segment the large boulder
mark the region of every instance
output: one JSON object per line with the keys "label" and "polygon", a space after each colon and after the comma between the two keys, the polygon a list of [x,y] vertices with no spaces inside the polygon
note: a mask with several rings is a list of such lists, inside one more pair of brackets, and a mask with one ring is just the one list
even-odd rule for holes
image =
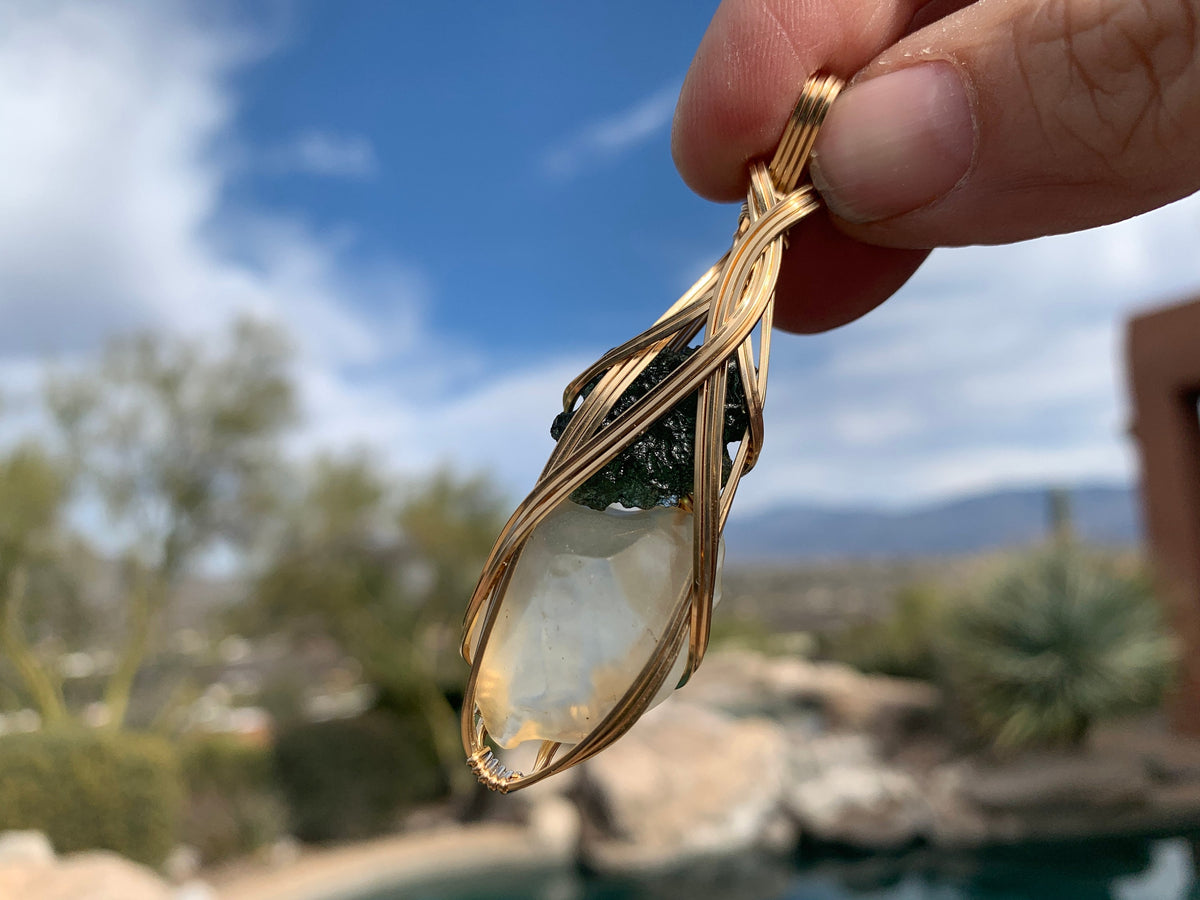
{"label": "large boulder", "polygon": [[1089,752],[1094,756],[1127,760],[1142,767],[1151,781],[1159,784],[1200,783],[1200,739],[1170,732],[1165,729],[1160,721],[1142,719],[1115,722],[1095,728],[1088,741]]}
{"label": "large boulder", "polygon": [[0,834],[0,869],[16,866],[27,866],[36,867],[53,865],[55,861],[55,853],[51,844],[46,835],[38,831],[7,831]]}
{"label": "large boulder", "polygon": [[[1157,806],[1155,791],[1140,760],[1090,756],[1084,753],[1035,754],[1006,762],[962,762],[958,793],[959,807],[974,809],[985,823],[982,843],[1014,843],[1157,830],[1177,824]],[[969,829],[965,832],[944,820],[934,836],[938,843],[961,846],[979,842]]]}
{"label": "large boulder", "polygon": [[890,850],[902,848],[926,837],[931,829],[931,811],[920,786],[911,774],[870,760],[849,758],[813,771],[810,777],[793,783],[786,792],[787,806],[805,837],[828,843],[869,850]]}
{"label": "large boulder", "polygon": [[739,719],[677,698],[646,715],[624,738],[584,765],[576,792],[585,817],[582,849],[585,860],[604,871],[665,869],[705,856],[737,854],[757,849],[788,851],[796,845],[795,827],[782,808],[781,800],[788,773],[788,740],[779,725],[757,718]]}
{"label": "large boulder", "polygon": [[966,787],[973,774],[972,764],[955,761],[937,767],[927,774],[924,780],[924,795],[930,810],[929,842],[936,846],[954,849],[975,848],[988,842],[992,825],[983,811],[968,798]]}
{"label": "large boulder", "polygon": [[849,733],[829,733],[806,736],[789,743],[788,762],[788,786],[790,790],[809,781],[819,779],[832,769],[839,766],[874,767],[880,763],[873,741],[865,735]]}
{"label": "large boulder", "polygon": [[702,665],[672,702],[683,701],[716,709],[734,716],[768,716],[774,719],[786,718],[788,714],[798,712],[790,697],[782,697],[772,688],[770,675],[771,661],[764,656],[747,651],[713,651],[706,655]]}
{"label": "large boulder", "polygon": [[734,715],[766,715],[785,723],[814,716],[821,727],[871,734],[888,753],[911,735],[930,728],[938,719],[942,700],[940,692],[930,684],[914,680],[862,674],[847,665],[788,657],[773,658],[742,651],[711,653],[684,691],[689,701],[714,707]]}
{"label": "large boulder", "polygon": [[1007,764],[976,766],[962,785],[967,797],[987,813],[1012,813],[1019,814],[1092,811],[1099,812],[1144,805],[1149,797],[1149,781],[1143,768],[1123,760],[1089,758],[1079,754],[1031,755]]}

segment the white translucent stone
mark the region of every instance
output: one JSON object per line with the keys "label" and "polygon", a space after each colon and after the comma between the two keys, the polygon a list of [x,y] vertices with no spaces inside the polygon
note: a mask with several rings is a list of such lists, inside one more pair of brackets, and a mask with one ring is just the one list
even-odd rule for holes
{"label": "white translucent stone", "polygon": [[[595,728],[633,684],[666,631],[674,610],[691,580],[693,526],[691,513],[672,508],[596,511],[567,501],[536,528],[522,551],[480,663],[475,699],[488,731],[501,747],[511,748],[531,739],[576,744]],[[654,703],[668,696],[682,676],[687,656],[686,643]],[[714,602],[719,598],[719,570]]]}

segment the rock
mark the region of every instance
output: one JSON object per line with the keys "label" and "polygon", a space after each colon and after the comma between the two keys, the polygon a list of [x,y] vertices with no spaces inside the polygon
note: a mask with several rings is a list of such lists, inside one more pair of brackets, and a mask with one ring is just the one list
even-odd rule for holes
{"label": "rock", "polygon": [[935,768],[927,777],[924,784],[924,794],[930,810],[930,823],[929,838],[932,845],[950,849],[963,849],[979,847],[989,840],[989,824],[984,813],[967,798],[964,787],[970,775],[971,766],[960,762],[953,762]]}
{"label": "rock", "polygon": [[179,844],[171,850],[163,864],[162,871],[173,884],[182,884],[194,878],[200,869],[201,859],[199,851],[194,847],[184,844]]}
{"label": "rock", "polygon": [[0,869],[0,897],[24,900],[172,900],[172,890],[150,870],[125,860],[105,850],[71,855],[61,860],[57,866],[33,865],[12,865]]}
{"label": "rock", "polygon": [[218,900],[218,895],[215,889],[204,881],[194,879],[188,881],[176,888],[172,896],[172,900]]}
{"label": "rock", "polygon": [[[615,504],[629,508],[649,509],[693,494],[695,473],[695,438],[698,409],[698,392],[693,392],[677,402],[648,426],[627,446],[572,494],[573,501],[599,511]],[[629,410],[696,352],[697,348],[691,347],[680,350],[662,349],[618,396],[603,421],[607,425]],[[721,455],[721,485],[725,484],[733,465],[726,444],[741,440],[749,424],[749,413],[738,364],[731,360],[726,363],[727,377]],[[556,441],[561,438],[578,409],[572,408],[555,417],[550,434]],[[598,374],[583,387],[579,395],[587,398],[603,376]]]}
{"label": "rock", "polygon": [[787,805],[799,824],[802,835],[824,842],[871,850],[888,850],[902,848],[926,836],[930,832],[931,816],[929,807],[916,780],[906,773],[886,766],[847,762],[834,765],[814,777],[792,786],[787,793]]}
{"label": "rock", "polygon": [[1147,753],[1143,756],[1143,763],[1149,777],[1155,781],[1169,784],[1200,781],[1200,752],[1194,742],[1174,742],[1164,741],[1163,746]]}
{"label": "rock", "polygon": [[830,662],[815,663],[796,659],[775,660],[769,672],[777,690],[791,695],[795,702],[803,702],[819,708],[832,728],[869,733],[887,744],[892,744],[912,733],[928,727],[936,720],[941,704],[941,693],[930,684],[915,680],[863,674],[848,666]]}
{"label": "rock", "polygon": [[769,658],[746,652],[711,654],[682,695],[690,701],[715,707],[730,715],[769,715],[784,725],[787,738],[787,773],[782,801],[803,834],[822,841],[867,849],[896,849],[928,836],[933,826],[933,816],[921,784],[910,771],[881,763],[878,750],[890,753],[906,745],[909,736],[933,725],[941,702],[939,691],[924,683],[901,679],[866,676],[844,665],[789,658]]}
{"label": "rock", "polygon": [[976,765],[962,784],[966,797],[988,813],[1018,813],[1092,810],[1096,811],[1145,804],[1149,795],[1149,781],[1143,768],[1120,760],[1094,759],[1076,754],[1030,756],[1011,763],[993,766]]}
{"label": "rock", "polygon": [[820,777],[833,768],[844,765],[866,767],[876,766],[879,762],[872,741],[866,735],[839,733],[831,733],[813,736],[789,743],[789,786],[795,786]]}
{"label": "rock", "polygon": [[1095,729],[1088,742],[1089,753],[1107,758],[1117,758],[1140,761],[1152,781],[1163,784],[1171,784],[1200,781],[1200,739],[1168,732],[1159,722],[1127,721],[1109,724]]}
{"label": "rock", "polygon": [[581,834],[581,818],[575,804],[560,795],[546,793],[539,796],[532,802],[527,819],[532,839],[552,857],[565,863],[576,860]]}
{"label": "rock", "polygon": [[935,725],[941,706],[941,693],[931,685],[916,680],[864,675],[848,666],[830,662],[817,662],[796,658],[768,658],[748,652],[711,653],[686,689],[690,701],[711,705],[736,715],[766,715],[786,720],[806,711],[819,715],[827,727],[870,734],[880,741],[889,752],[911,735]]}
{"label": "rock", "polygon": [[[475,699],[490,735],[501,747],[512,748],[525,741],[550,740],[574,745],[587,736],[618,703],[642,670],[666,630],[691,574],[693,527],[691,513],[664,507],[640,511],[592,510],[567,501],[543,521],[528,539],[508,586],[492,632],[480,662]],[[687,655],[680,654],[657,699],[669,696],[682,674]]]}
{"label": "rock", "polygon": [[1003,844],[1149,832],[1182,826],[1187,818],[1164,802],[1164,792],[1151,783],[1139,758],[1092,757],[1082,753],[1036,754],[1006,763],[965,762],[954,765],[960,773],[955,789],[958,795],[956,803],[950,802],[950,789],[942,795],[942,809],[951,813],[940,817],[934,831],[935,842],[943,846],[964,847],[982,843]]}
{"label": "rock", "polygon": [[578,793],[585,818],[582,853],[590,865],[605,871],[667,869],[700,857],[739,854],[753,849],[794,848],[797,833],[780,804],[788,766],[786,736],[779,726],[761,719],[738,719],[678,700],[648,714],[624,738],[584,765]]}
{"label": "rock", "polygon": [[272,842],[266,852],[266,858],[268,865],[274,868],[282,868],[292,865],[301,857],[301,844],[294,836],[284,835]]}
{"label": "rock", "polygon": [[765,716],[784,718],[797,711],[793,706],[791,697],[781,697],[771,684],[770,673],[771,661],[759,654],[749,651],[713,650],[707,654],[702,665],[684,688],[680,698],[692,703],[713,708],[735,716]]}
{"label": "rock", "polygon": [[52,845],[46,836],[38,831],[7,831],[0,834],[0,868],[11,866],[49,866],[55,862],[55,855]]}
{"label": "rock", "polygon": [[1152,793],[1149,807],[1152,812],[1152,829],[1163,831],[1194,831],[1200,824],[1200,784],[1193,782],[1160,785]]}

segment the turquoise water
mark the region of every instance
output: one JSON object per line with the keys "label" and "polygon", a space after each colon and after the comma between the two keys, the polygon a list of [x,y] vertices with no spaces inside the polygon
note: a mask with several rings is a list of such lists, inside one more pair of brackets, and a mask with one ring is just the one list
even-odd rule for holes
{"label": "turquoise water", "polygon": [[561,872],[536,875],[512,873],[377,893],[353,900],[1200,900],[1200,889],[1193,860],[1194,838],[1090,842],[957,856],[919,852],[897,858],[826,859],[810,864],[743,860],[740,864],[692,867],[671,877],[604,879],[578,872]]}

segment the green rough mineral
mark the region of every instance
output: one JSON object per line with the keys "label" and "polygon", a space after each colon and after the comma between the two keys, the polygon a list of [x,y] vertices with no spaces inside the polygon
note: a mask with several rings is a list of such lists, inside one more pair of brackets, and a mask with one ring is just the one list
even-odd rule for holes
{"label": "green rough mineral", "polygon": [[[648,509],[657,506],[674,506],[693,493],[695,453],[694,440],[697,415],[697,391],[677,403],[607,465],[576,490],[572,497],[574,502],[600,511],[615,503],[630,508]],[[728,365],[722,453],[722,485],[727,480],[732,466],[727,444],[742,439],[749,423],[749,415],[738,367],[732,360]],[[605,419],[605,425],[630,408],[695,352],[695,347],[679,351],[662,351],[620,397]],[[558,441],[576,411],[572,410],[557,415],[551,427],[551,436]],[[582,389],[581,396],[586,397],[600,380],[598,375]]]}

